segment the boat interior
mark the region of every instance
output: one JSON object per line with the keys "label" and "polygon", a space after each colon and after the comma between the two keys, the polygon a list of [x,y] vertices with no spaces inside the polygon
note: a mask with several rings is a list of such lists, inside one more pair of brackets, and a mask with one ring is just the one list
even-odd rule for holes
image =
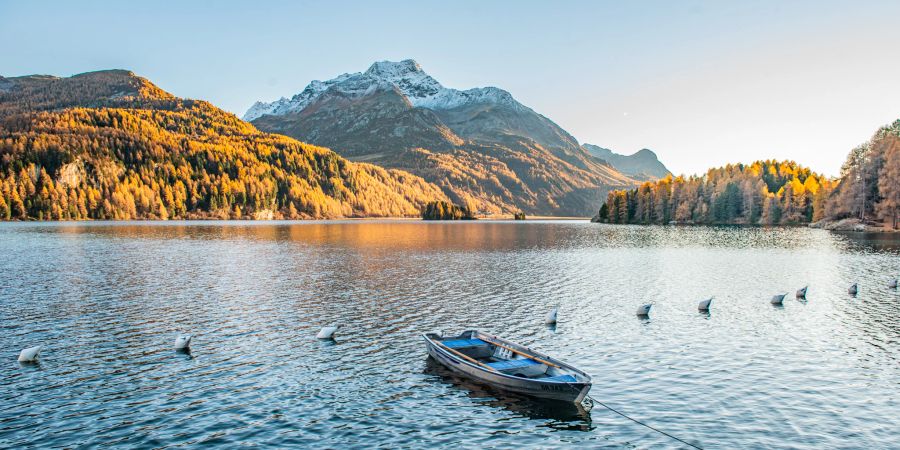
{"label": "boat interior", "polygon": [[529,353],[527,349],[516,348],[511,345],[494,341],[487,338],[483,339],[471,332],[466,332],[461,335],[452,337],[442,337],[435,335],[429,336],[458,356],[462,355],[462,359],[477,364],[486,370],[492,371],[527,379],[551,382],[571,383],[579,381],[578,374],[546,359]]}

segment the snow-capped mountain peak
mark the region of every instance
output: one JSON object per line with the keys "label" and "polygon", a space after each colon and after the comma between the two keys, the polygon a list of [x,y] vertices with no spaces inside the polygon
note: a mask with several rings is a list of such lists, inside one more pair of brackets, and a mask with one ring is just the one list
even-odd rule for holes
{"label": "snow-capped mountain peak", "polygon": [[375,81],[392,83],[407,97],[414,106],[418,106],[417,101],[433,96],[446,89],[439,82],[423,71],[420,65],[411,58],[400,62],[382,61],[374,63],[363,75]]}
{"label": "snow-capped mountain peak", "polygon": [[373,63],[365,73],[367,75],[384,79],[396,78],[400,78],[408,75],[414,73],[424,74],[424,72],[419,64],[414,60],[408,59],[399,62],[385,61],[380,61]]}
{"label": "snow-capped mountain peak", "polygon": [[371,87],[376,86],[393,85],[408,99],[412,106],[438,110],[452,109],[470,103],[502,104],[517,110],[528,110],[518,102],[507,91],[494,87],[476,88],[463,91],[443,87],[439,82],[425,72],[415,60],[409,59],[398,62],[386,61],[375,62],[363,73],[344,74],[327,81],[314,80],[302,91],[289,99],[283,98],[270,103],[257,102],[244,114],[244,120],[251,121],[265,115],[281,115],[301,111],[331,88],[348,97],[359,97],[371,92]]}

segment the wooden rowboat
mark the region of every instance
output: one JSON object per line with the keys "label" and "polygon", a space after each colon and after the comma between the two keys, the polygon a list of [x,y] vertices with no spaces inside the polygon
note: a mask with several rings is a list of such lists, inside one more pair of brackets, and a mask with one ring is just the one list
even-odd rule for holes
{"label": "wooden rowboat", "polygon": [[581,403],[587,395],[591,387],[591,380],[590,376],[570,365],[528,348],[492,335],[474,330],[468,330],[456,336],[446,337],[436,333],[428,333],[423,335],[427,345],[429,355],[441,364],[456,373],[499,389],[540,398]]}

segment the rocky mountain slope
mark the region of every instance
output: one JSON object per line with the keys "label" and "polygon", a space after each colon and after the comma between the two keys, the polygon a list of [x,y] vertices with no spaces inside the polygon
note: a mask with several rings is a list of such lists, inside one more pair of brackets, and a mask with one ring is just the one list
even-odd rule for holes
{"label": "rocky mountain slope", "polygon": [[128,71],[115,70],[88,73],[66,78],[31,76],[0,79],[0,219],[134,219],[201,218],[316,218],[370,216],[417,216],[427,202],[449,200],[439,188],[410,173],[347,160],[328,149],[309,145],[284,136],[266,133],[207,102],[177,98]]}
{"label": "rocky mountain slope", "polygon": [[622,172],[630,176],[639,180],[652,180],[662,178],[671,173],[659,159],[653,151],[648,149],[643,149],[631,155],[624,155],[615,153],[611,150],[590,144],[583,144],[583,146],[589,153],[598,158],[603,159]]}
{"label": "rocky mountain slope", "polygon": [[312,81],[301,93],[269,103],[255,103],[243,117],[262,130],[286,135],[328,147],[354,160],[371,162],[386,167],[407,170],[439,186],[455,202],[465,204],[480,213],[507,213],[520,210],[533,214],[562,215],[588,215],[610,189],[633,186],[637,182],[603,160],[591,155],[568,133],[550,120],[518,102],[506,91],[493,87],[459,90],[445,87],[425,72],[414,60],[377,62],[364,72],[342,75],[327,81]]}

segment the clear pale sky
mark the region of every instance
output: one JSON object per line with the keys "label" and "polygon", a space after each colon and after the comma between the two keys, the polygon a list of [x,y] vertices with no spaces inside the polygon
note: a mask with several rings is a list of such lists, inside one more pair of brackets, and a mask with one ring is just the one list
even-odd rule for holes
{"label": "clear pale sky", "polygon": [[364,70],[374,61],[413,58],[445,86],[459,88],[493,85],[509,90],[518,100],[555,121],[581,141],[627,153],[651,147],[675,173],[697,173],[728,162],[747,162],[762,158],[792,159],[830,175],[836,175],[849,149],[869,138],[879,126],[900,118],[900,2],[764,1],[507,2],[495,1],[253,2],[73,2],[0,0],[0,75],[50,74],[62,76],[108,68],[129,68],[177,96],[206,99],[241,116],[255,100],[271,100],[299,92],[311,80]]}

